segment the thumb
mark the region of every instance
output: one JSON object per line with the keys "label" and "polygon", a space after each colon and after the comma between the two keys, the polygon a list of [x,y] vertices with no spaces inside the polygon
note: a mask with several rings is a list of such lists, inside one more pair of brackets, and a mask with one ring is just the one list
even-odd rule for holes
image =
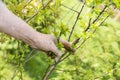
{"label": "thumb", "polygon": [[72,51],[73,53],[74,54],[76,50],[72,48],[72,46],[69,42],[64,40],[60,38],[60,42],[63,44],[65,49],[69,51]]}

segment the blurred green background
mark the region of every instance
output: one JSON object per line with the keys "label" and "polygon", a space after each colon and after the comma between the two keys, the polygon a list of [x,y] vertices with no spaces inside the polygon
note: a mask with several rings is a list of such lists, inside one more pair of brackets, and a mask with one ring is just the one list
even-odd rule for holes
{"label": "blurred green background", "polygon": [[[102,26],[98,28],[94,35],[78,50],[77,50],[76,54],[71,56],[67,59],[58,65],[53,74],[51,75],[49,80],[120,80],[120,22],[118,21],[113,17],[109,17],[106,21]],[[28,45],[5,34],[4,33],[0,33],[0,80],[42,80],[42,78],[48,65],[52,62],[52,60],[46,56],[43,52],[31,49]],[[63,30],[64,34],[60,37],[62,37],[67,40],[69,34],[69,30],[68,26],[70,26],[74,24],[75,19],[77,15],[76,13],[68,9],[63,6],[59,6],[61,1],[61,0],[56,0],[57,4],[50,4],[48,8],[42,10],[41,9],[39,14],[34,18],[31,21],[27,22],[30,18],[35,13],[41,8],[42,4],[43,3],[38,0],[4,0],[4,1],[10,10],[15,14],[23,19],[28,23],[35,29],[40,32],[47,33],[51,33],[58,37],[60,30]],[[90,5],[83,10],[80,19],[81,17],[82,21],[79,21],[72,37],[72,41],[73,40],[82,34],[82,30],[81,25],[86,25],[86,22],[88,22],[88,17],[89,9]],[[63,4],[69,7],[73,7],[77,12],[81,8],[82,4],[79,0],[62,0],[62,5]],[[33,58],[28,59],[29,55],[33,50],[32,57]],[[62,25],[63,29],[59,26],[62,21],[63,27]],[[48,2],[50,0],[45,0],[44,3]]]}

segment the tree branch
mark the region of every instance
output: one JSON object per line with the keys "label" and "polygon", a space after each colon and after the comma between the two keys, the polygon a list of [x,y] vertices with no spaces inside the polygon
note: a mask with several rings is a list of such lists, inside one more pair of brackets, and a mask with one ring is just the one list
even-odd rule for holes
{"label": "tree branch", "polygon": [[[81,46],[91,37],[89,37],[83,41],[80,46],[76,48],[76,50],[80,48],[81,48]],[[100,26],[105,22],[110,15],[106,16],[106,18],[98,25]],[[96,32],[96,28],[93,32],[94,34]]]}
{"label": "tree branch", "polygon": [[87,2],[84,2],[81,9],[80,10],[78,14],[74,24],[73,25],[72,29],[69,36],[68,41],[70,41],[72,35],[76,25],[78,21],[79,17],[81,14],[86,3]]}
{"label": "tree branch", "polygon": [[[51,66],[48,66],[47,70],[46,71],[45,75],[44,75],[42,80],[48,80],[49,77],[52,73],[56,67],[59,63],[61,59],[67,52],[66,52],[57,60],[59,61],[55,62],[56,63]],[[49,69],[49,70],[48,71],[48,69]]]}
{"label": "tree branch", "polygon": [[[90,18],[88,23],[88,27],[84,30],[84,32],[88,31],[91,25],[91,22],[92,18]],[[74,41],[73,41],[72,45],[75,45],[80,41],[81,37],[78,38]]]}
{"label": "tree branch", "polygon": [[[48,72],[50,69],[51,65],[50,64],[47,68],[45,73],[42,79],[43,80],[47,80],[49,78],[45,76],[47,75],[48,77]],[[46,77],[46,78],[45,79],[45,77]]]}
{"label": "tree branch", "polygon": [[[103,13],[104,11],[105,13],[105,11],[108,6],[106,5],[101,11],[99,14],[91,24],[94,24],[97,20],[98,22],[98,20]],[[79,44],[79,42],[81,38],[81,36],[74,41],[73,42],[72,44],[76,45],[78,42]],[[86,33],[88,31],[91,25],[90,24],[92,17],[89,21],[89,24],[85,31]],[[103,21],[103,23],[104,23],[104,22]]]}
{"label": "tree branch", "polygon": [[[68,24],[71,20],[75,13],[74,11],[72,15],[70,18],[69,18],[66,24],[67,26]],[[62,35],[62,31],[61,31],[58,37],[58,43],[59,41],[59,40]],[[71,12],[68,11],[63,17],[61,20],[67,16],[65,15],[67,15]],[[77,5],[75,4],[70,8],[72,9]],[[76,9],[78,9],[80,5],[81,4],[79,4]]]}
{"label": "tree branch", "polygon": [[[69,54],[65,54],[69,51],[64,51],[66,52],[62,55],[63,56],[59,58],[57,62],[50,67],[48,66],[47,70],[42,80],[48,80],[49,77],[55,69],[58,64],[63,61],[71,55],[69,52]],[[77,16],[75,23],[74,23],[71,31],[68,39],[69,42],[72,35],[78,20],[81,13],[85,5],[85,2],[82,6],[82,9],[81,7],[80,11]],[[97,17],[92,23],[93,24],[96,22],[105,10],[107,7],[107,5],[100,13]],[[79,44],[81,45],[76,48],[77,49],[78,49],[82,47],[82,45],[91,37],[86,38],[88,39],[83,40],[81,44]],[[88,26],[85,30],[86,33],[89,29],[91,25],[91,19],[93,18],[90,18],[89,21]],[[75,40],[72,44],[73,45],[77,44],[81,39],[81,37],[79,37],[79,38]],[[104,23],[104,22],[106,19],[102,21],[101,24]],[[48,69],[49,67],[49,71]]]}
{"label": "tree branch", "polygon": [[[86,38],[88,39],[82,40],[84,41],[80,44],[81,45],[77,47],[76,50],[82,47],[82,45],[91,37]],[[85,30],[86,33],[89,29],[91,25],[91,21],[92,18],[90,18],[89,21],[88,26]],[[79,37],[79,38],[75,40],[72,44],[73,45],[75,45],[80,41],[81,37]],[[99,26],[101,26],[106,20],[110,15],[107,15],[109,16],[105,16],[107,17],[101,22]],[[101,15],[102,15],[102,13],[106,10],[103,9],[98,16]],[[70,56],[70,54],[68,55],[64,58],[62,58],[64,59],[60,61],[62,61],[66,59],[66,58]],[[99,17],[96,18],[94,23],[92,23],[93,24],[97,21]],[[93,31],[93,32],[94,33],[96,30]]]}
{"label": "tree branch", "polygon": [[[68,51],[65,51],[65,53],[59,58],[58,61],[50,67],[49,71],[47,73],[46,72],[42,80],[47,80],[52,72],[54,71],[55,68],[56,68],[56,66],[58,65],[58,63],[60,63],[61,61],[64,60],[65,58],[63,58],[66,54]],[[85,5],[85,2],[80,10],[80,12],[79,12],[75,22],[72,28],[71,33],[69,37],[68,41],[70,41],[71,35],[72,35],[73,31],[79,18],[79,17]],[[68,55],[69,56],[69,55]],[[67,56],[66,56],[67,57]],[[63,59],[62,58],[63,58]],[[62,60],[61,59],[62,59]]]}

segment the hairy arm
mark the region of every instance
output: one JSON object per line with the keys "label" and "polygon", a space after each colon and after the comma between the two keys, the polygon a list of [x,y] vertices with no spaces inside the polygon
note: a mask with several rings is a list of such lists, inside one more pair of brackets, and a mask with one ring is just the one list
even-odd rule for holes
{"label": "hairy arm", "polygon": [[23,40],[23,41],[28,43],[32,45],[33,43],[34,45],[34,40],[33,40],[36,33],[36,31],[31,27],[27,24],[21,19],[13,14],[13,13],[8,10],[4,4],[4,2],[3,4],[1,0],[0,2],[0,31],[12,36],[18,39]]}

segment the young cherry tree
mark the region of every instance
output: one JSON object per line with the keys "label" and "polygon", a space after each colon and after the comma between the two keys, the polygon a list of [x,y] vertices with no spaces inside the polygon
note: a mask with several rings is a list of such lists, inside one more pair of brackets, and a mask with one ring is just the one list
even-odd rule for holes
{"label": "young cherry tree", "polygon": [[[47,1],[41,0],[42,1],[36,0],[20,0],[16,1],[12,0],[4,0],[10,10],[15,14],[20,17],[33,27],[36,30],[43,33],[48,34],[52,34],[56,36],[57,38],[58,43],[57,45],[62,52],[63,53],[61,57],[56,61],[53,61],[56,55],[53,54],[55,53],[49,52],[48,51],[48,56],[51,58],[49,62],[49,64],[42,78],[42,80],[48,80],[51,74],[55,71],[57,66],[62,62],[63,62],[70,57],[68,56],[74,56],[73,54],[78,51],[89,38],[91,38],[98,28],[101,27],[108,17],[112,16],[113,15],[113,11],[111,11],[111,6],[115,6],[113,7],[116,8],[120,6],[119,3],[119,1],[115,0],[114,1],[110,0],[82,0],[82,2],[76,0],[75,3],[76,1],[75,5],[71,7],[65,2],[67,1],[57,0],[45,0]],[[12,39],[11,42],[14,43],[18,44],[17,47],[16,53],[20,53],[19,54],[15,54],[14,58],[10,59],[12,60],[13,59],[17,61],[10,61],[13,63],[18,65],[18,68],[21,70],[16,71],[16,74],[18,74],[21,76],[19,78],[23,80],[22,74],[23,70],[23,67],[25,64],[27,62],[34,56],[33,51],[34,53],[35,49],[31,49],[29,46],[24,43],[23,42]],[[60,41],[61,38],[63,38],[72,44],[70,48],[68,44],[65,44],[68,46],[63,46]],[[30,50],[30,54],[24,54],[29,52]],[[15,75],[11,78],[14,79]],[[99,7],[102,5],[103,5],[103,7]],[[67,16],[67,20],[65,19]],[[77,2],[78,5],[76,5]],[[63,48],[65,47],[66,49]],[[23,49],[25,48],[26,50]]]}

